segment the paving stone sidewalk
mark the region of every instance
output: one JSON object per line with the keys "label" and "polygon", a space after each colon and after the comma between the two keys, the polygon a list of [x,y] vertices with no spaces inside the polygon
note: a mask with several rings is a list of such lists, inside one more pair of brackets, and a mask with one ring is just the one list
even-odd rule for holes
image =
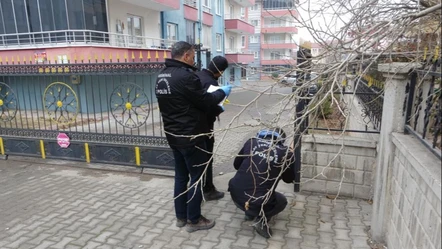
{"label": "paving stone sidewalk", "polygon": [[[348,199],[338,199],[334,202],[323,196],[306,193],[296,194],[291,191],[292,185],[280,184],[279,190],[285,193],[289,201],[289,206],[270,223],[275,235],[267,240],[253,232],[252,222],[243,221],[243,213],[236,208],[227,194],[224,199],[214,202],[208,202],[203,205],[203,214],[217,222],[212,230],[187,233],[184,229],[176,228],[172,197],[173,178],[131,173],[117,172],[79,168],[75,166],[50,165],[46,160],[44,165],[38,162],[0,161],[0,249],[83,248],[113,248],[117,249],[142,248],[218,248],[222,249],[231,248],[245,249],[257,248],[347,249],[369,249],[366,232],[370,224],[371,205],[364,200]],[[216,186],[225,191],[232,173],[215,178]]]}

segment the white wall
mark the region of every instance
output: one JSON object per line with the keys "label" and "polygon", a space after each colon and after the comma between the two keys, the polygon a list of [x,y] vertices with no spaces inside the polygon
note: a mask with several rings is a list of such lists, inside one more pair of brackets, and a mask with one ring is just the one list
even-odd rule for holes
{"label": "white wall", "polygon": [[143,36],[161,39],[161,28],[160,11],[153,10],[130,4],[123,2],[119,0],[108,0],[109,16],[110,26],[109,28],[110,32],[117,33],[116,24],[117,26],[117,20],[121,20],[124,24],[124,28],[123,33],[128,35],[127,22],[127,18],[128,14],[139,16],[143,17]]}
{"label": "white wall", "polygon": [[389,179],[389,208],[387,218],[387,229],[386,240],[389,249],[441,249],[441,161],[437,158],[415,138],[411,136],[398,133],[393,133],[391,136],[395,147],[393,160],[390,166]]}
{"label": "white wall", "polygon": [[[230,53],[229,52],[230,49],[239,50],[245,49],[246,48],[242,47],[241,40],[242,35],[240,34],[235,33],[226,31],[225,36],[225,43],[226,53]],[[230,42],[230,37],[234,37],[235,40],[233,48],[231,47]],[[247,48],[247,44],[248,40],[246,35],[246,41],[245,45]]]}
{"label": "white wall", "polygon": [[259,34],[261,31],[261,7],[262,7],[261,3],[257,3],[258,5],[258,9],[256,10],[251,10],[251,9],[249,6],[248,13],[248,22],[251,23],[252,23],[251,20],[258,20],[258,24],[259,25],[255,26],[255,34]]}
{"label": "white wall", "polygon": [[[224,10],[225,18],[232,19],[240,19],[241,15],[241,7],[243,7],[239,5],[235,2],[226,0],[226,1],[223,2],[225,3]],[[230,7],[228,6],[233,5],[233,9],[234,9],[233,13],[233,17],[231,14]],[[244,15],[246,12],[244,8],[244,10]]]}

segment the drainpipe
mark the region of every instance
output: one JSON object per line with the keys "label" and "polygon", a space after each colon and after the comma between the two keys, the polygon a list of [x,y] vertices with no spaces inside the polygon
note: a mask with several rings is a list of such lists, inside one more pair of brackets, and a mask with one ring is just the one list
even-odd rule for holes
{"label": "drainpipe", "polygon": [[[222,41],[222,46],[221,50],[222,56],[226,57],[225,50],[225,40],[226,36],[225,25],[225,7],[224,2],[222,5],[223,7],[221,12],[222,18],[221,18],[223,23],[222,26],[223,26]],[[224,75],[223,78],[222,84],[225,85],[226,80]],[[232,65],[228,66],[230,67]],[[230,64],[232,63],[228,63]],[[230,72],[229,73],[230,75]]]}
{"label": "drainpipe", "polygon": [[165,30],[164,15],[164,11],[161,11],[160,13],[160,17],[161,33],[162,38],[161,36],[161,38],[165,40],[166,39]]}
{"label": "drainpipe", "polygon": [[198,48],[197,57],[197,66],[198,70],[201,70],[202,68],[202,57],[201,53],[202,48],[201,44],[202,44],[201,38],[202,28],[202,0],[199,0],[198,3],[198,37],[197,42],[196,42],[199,49]]}
{"label": "drainpipe", "polygon": [[107,14],[106,12],[107,20],[107,28],[109,33],[113,31],[112,30],[110,19],[110,9],[108,0],[105,0],[105,7]]}

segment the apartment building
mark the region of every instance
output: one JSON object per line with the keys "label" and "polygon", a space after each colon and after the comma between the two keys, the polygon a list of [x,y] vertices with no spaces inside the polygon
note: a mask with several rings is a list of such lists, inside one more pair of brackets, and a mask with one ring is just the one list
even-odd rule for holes
{"label": "apartment building", "polygon": [[152,51],[152,58],[164,60],[164,55],[159,58],[155,58],[158,50],[162,56],[173,40],[163,39],[161,18],[162,12],[180,9],[180,2],[171,0],[36,0],[0,0],[0,57],[19,61],[23,58],[34,58],[35,62],[42,63],[49,61],[61,63],[72,62],[75,58],[91,59],[108,60],[127,57],[130,59],[131,55],[136,54],[135,60],[146,59],[147,55],[146,51]]}
{"label": "apartment building", "polygon": [[162,15],[163,30],[164,38],[168,40],[181,40],[186,41],[192,44],[202,44],[201,61],[203,67],[207,67],[207,61],[217,55],[224,55],[224,0],[174,0],[180,4],[180,9],[169,11],[164,11]]}
{"label": "apartment building", "polygon": [[245,79],[247,74],[247,68],[249,63],[253,62],[253,53],[248,48],[248,40],[250,35],[254,33],[254,26],[248,21],[248,7],[253,6],[255,2],[254,0],[226,0],[224,6],[225,12],[224,16],[225,22],[225,56],[229,62],[230,66],[225,74],[224,78],[230,82],[236,84],[240,84],[241,79]]}
{"label": "apartment building", "polygon": [[296,52],[298,48],[298,31],[295,25],[295,17],[298,14],[294,10],[294,1],[290,0],[257,0],[254,6],[249,7],[249,20],[255,27],[255,33],[249,37],[249,47],[254,56],[254,61],[250,63],[247,78],[250,79],[264,79],[270,76],[275,72],[279,74],[289,70],[295,65]]}

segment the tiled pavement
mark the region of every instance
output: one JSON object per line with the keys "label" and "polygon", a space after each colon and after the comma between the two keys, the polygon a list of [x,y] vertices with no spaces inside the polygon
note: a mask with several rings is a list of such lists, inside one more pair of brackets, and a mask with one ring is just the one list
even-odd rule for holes
{"label": "tiled pavement", "polygon": [[[323,196],[305,193],[296,194],[291,191],[294,186],[281,183],[278,190],[285,193],[289,201],[289,206],[270,223],[275,236],[267,240],[254,233],[251,222],[243,222],[243,215],[234,205],[228,195],[223,199],[215,202],[208,202],[203,205],[203,215],[216,220],[216,227],[207,231],[199,231],[189,234],[183,229],[175,227],[172,194],[173,179],[169,177],[161,177],[144,174],[102,171],[73,167],[37,162],[8,161],[0,161],[0,249],[81,248],[223,248],[257,248],[304,248],[369,249],[367,231],[370,221],[371,205],[364,200],[348,199],[338,199],[334,202]],[[225,191],[228,179],[233,175],[229,173],[215,178],[216,186]]]}

